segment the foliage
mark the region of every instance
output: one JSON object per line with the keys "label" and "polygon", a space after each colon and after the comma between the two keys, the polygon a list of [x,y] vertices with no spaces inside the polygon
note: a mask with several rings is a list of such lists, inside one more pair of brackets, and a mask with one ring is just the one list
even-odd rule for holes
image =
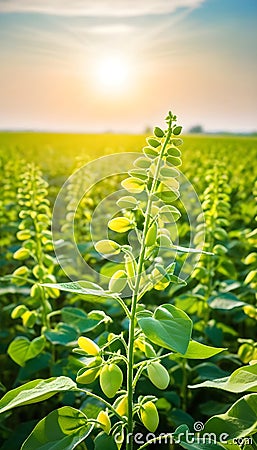
{"label": "foliage", "polygon": [[[23,142],[17,159],[17,147],[9,147],[18,136],[2,134],[0,140],[7,151],[0,151],[3,193],[0,204],[1,249],[1,287],[2,323],[1,338],[2,390],[6,392],[0,401],[2,448],[24,449],[52,448],[69,449],[132,448],[132,442],[126,443],[126,433],[172,433],[173,438],[186,431],[194,433],[194,442],[190,444],[184,438],[175,448],[204,449],[203,433],[224,432],[229,433],[228,444],[208,443],[209,448],[240,448],[232,439],[250,437],[256,442],[256,407],[257,345],[255,341],[256,313],[256,166],[254,162],[256,139],[239,137],[185,137],[182,168],[201,198],[204,215],[198,215],[194,245],[198,246],[206,231],[205,250],[187,285],[177,275],[187,252],[189,230],[180,196],[178,169],[181,163],[181,142],[175,116],[168,114],[166,131],[157,126],[127,177],[97,186],[82,198],[77,211],[75,229],[76,238],[87,260],[110,279],[109,286],[102,286],[90,280],[68,283],[54,256],[51,231],[51,211],[58,188],[69,174],[89,159],[114,151],[127,150],[138,151],[143,142],[143,136],[83,136],[18,135],[19,140]],[[110,239],[98,242],[94,249],[90,243],[89,225],[95,207],[106,194],[119,187],[120,180],[127,194],[117,201],[121,212],[109,220]],[[80,195],[82,179],[72,186],[67,201],[67,214],[62,229],[64,237],[75,204]],[[167,246],[174,251],[172,227],[176,222],[181,244],[177,259],[167,262]],[[193,424],[200,420],[206,422],[204,432],[197,434]],[[115,254],[122,258],[119,263],[109,263],[108,257]],[[168,448],[164,438],[157,446]],[[38,140],[38,152],[34,151],[35,136]],[[148,443],[133,447],[142,449],[152,444]],[[131,231],[134,237],[132,243],[128,238]],[[152,439],[153,449],[158,443]],[[10,165],[10,156],[16,161]]]}

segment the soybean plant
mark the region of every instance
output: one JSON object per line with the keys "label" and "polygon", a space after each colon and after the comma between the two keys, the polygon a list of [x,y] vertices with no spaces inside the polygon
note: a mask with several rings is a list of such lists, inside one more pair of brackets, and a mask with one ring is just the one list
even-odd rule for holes
{"label": "soybean plant", "polygon": [[33,164],[28,164],[25,170],[21,175],[17,193],[19,221],[19,231],[15,234],[20,244],[13,255],[13,259],[19,264],[11,275],[4,277],[7,282],[9,278],[15,285],[25,287],[25,299],[13,308],[11,314],[12,319],[22,321],[23,332],[33,336],[37,333],[38,324],[41,328],[39,336],[30,341],[27,337],[21,336],[16,337],[10,344],[8,348],[8,354],[16,363],[22,366],[29,360],[41,354],[47,343],[43,331],[50,330],[50,316],[53,309],[49,300],[56,299],[59,295],[58,289],[44,288],[41,284],[45,282],[55,282],[54,270],[56,266],[55,259],[51,254],[53,250],[52,236],[50,231],[51,219],[50,203],[47,197],[48,184],[42,177],[41,171]]}
{"label": "soybean plant", "polygon": [[[46,288],[57,289],[75,293],[91,300],[100,298],[119,303],[128,325],[127,330],[119,334],[109,333],[106,342],[100,339],[96,342],[88,336],[79,336],[74,352],[79,356],[83,367],[77,372],[76,383],[70,378],[64,376],[30,382],[6,394],[0,402],[0,413],[15,407],[44,400],[59,392],[72,390],[78,397],[77,402],[91,397],[100,403],[102,409],[96,418],[86,407],[79,409],[69,406],[62,407],[52,412],[38,423],[23,445],[22,450],[45,449],[73,449],[89,436],[93,436],[95,449],[121,449],[131,450],[135,448],[134,435],[137,430],[155,433],[159,424],[159,414],[156,405],[157,398],[152,395],[139,395],[137,389],[139,379],[146,377],[159,389],[167,389],[170,383],[170,374],[162,363],[167,358],[177,356],[183,358],[211,357],[223,350],[206,346],[191,339],[192,322],[188,315],[170,302],[148,310],[142,302],[145,294],[154,295],[154,290],[163,290],[170,284],[185,283],[174,273],[176,264],[174,258],[166,264],[164,256],[170,250],[172,255],[177,249],[173,242],[166,224],[179,220],[180,212],[174,204],[179,197],[179,172],[176,167],[181,165],[180,137],[181,127],[176,124],[177,117],[170,112],[166,118],[167,129],[154,128],[154,134],[147,139],[147,145],[143,150],[143,154],[137,158],[122,185],[128,194],[120,198],[117,202],[122,214],[112,217],[108,224],[114,239],[106,239],[96,243],[95,248],[104,257],[120,254],[123,258],[123,268],[119,267],[110,279],[108,289],[104,289],[97,284],[87,281],[55,284],[43,283]],[[150,441],[137,448],[142,449],[149,445]],[[140,349],[140,357],[135,357],[137,349]],[[186,442],[184,448],[194,448],[194,443],[190,447]],[[128,233],[133,233],[132,244]],[[188,427],[182,424],[184,430]],[[156,438],[150,442],[157,442]]]}

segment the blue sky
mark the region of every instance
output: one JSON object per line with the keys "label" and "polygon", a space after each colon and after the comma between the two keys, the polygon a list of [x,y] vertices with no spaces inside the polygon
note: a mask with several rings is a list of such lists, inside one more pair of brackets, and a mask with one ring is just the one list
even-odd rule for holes
{"label": "blue sky", "polygon": [[[251,131],[257,129],[257,82],[257,0],[123,0],[58,0],[0,0],[0,128],[19,128],[98,131],[106,130],[123,131],[141,131],[145,126],[160,123],[169,108],[176,111],[186,128],[199,123],[209,130]],[[127,71],[126,77],[117,89],[119,67],[112,63],[114,55],[121,67],[121,76]],[[109,80],[111,89],[104,89],[103,78],[111,78],[110,67],[114,67],[113,80]]]}

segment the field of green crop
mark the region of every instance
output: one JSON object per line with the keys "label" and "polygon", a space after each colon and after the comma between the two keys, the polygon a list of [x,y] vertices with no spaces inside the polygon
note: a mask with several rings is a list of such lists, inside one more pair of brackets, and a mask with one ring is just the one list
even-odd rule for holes
{"label": "field of green crop", "polygon": [[[0,365],[1,369],[0,432],[0,450],[72,449],[107,450],[152,448],[169,449],[257,449],[257,345],[256,341],[257,235],[257,137],[182,135],[183,145],[178,142],[178,130],[173,128],[174,140],[168,157],[172,167],[154,165],[158,158],[154,140],[148,144],[149,153],[134,168],[127,179],[124,174],[98,183],[80,199],[83,180],[80,174],[69,187],[60,236],[64,240],[74,214],[74,237],[83,258],[99,275],[97,282],[103,291],[91,284],[93,280],[85,275],[86,284],[67,287],[70,281],[58,262],[53,248],[61,248],[62,242],[53,242],[51,224],[55,199],[64,182],[77,169],[102,156],[123,152],[141,152],[146,143],[144,135],[101,135],[26,133],[0,133],[0,290],[1,316]],[[91,242],[90,226],[95,209],[107,196],[120,189],[121,181],[131,199],[120,199],[121,222],[108,215],[110,244],[95,246]],[[196,210],[191,231],[186,207],[160,187],[162,181],[155,180],[154,169],[168,179],[170,192],[177,191],[176,171],[181,152],[182,164],[179,168],[191,183],[200,199],[203,212]],[[205,241],[200,259],[195,258],[186,268],[188,276],[185,284],[178,276],[187,254],[186,250],[177,252],[175,265],[171,264],[175,256],[156,253],[162,239],[168,239],[172,248],[174,229],[168,224],[176,219],[180,246],[198,248]],[[111,262],[103,256],[111,253],[108,245],[117,253],[124,247],[124,257]],[[126,443],[126,432],[141,434],[141,442]],[[138,240],[141,253],[133,261],[130,251],[134,244],[133,238]],[[173,441],[154,441],[161,434],[173,433]],[[140,200],[143,191],[159,196],[157,200]],[[203,432],[215,434],[207,444],[203,439]],[[216,443],[214,437],[226,433],[228,437]],[[131,243],[127,238],[127,232],[134,229]],[[133,292],[122,298],[123,289]],[[137,312],[133,308],[133,297],[137,304]],[[164,147],[164,139],[155,135]],[[162,207],[158,199],[169,205]],[[164,219],[165,214],[173,219]]]}

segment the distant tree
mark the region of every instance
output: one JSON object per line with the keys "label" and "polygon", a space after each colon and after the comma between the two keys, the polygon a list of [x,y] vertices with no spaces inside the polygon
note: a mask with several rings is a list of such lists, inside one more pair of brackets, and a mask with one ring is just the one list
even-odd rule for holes
{"label": "distant tree", "polygon": [[144,134],[150,134],[152,131],[152,127],[148,126],[146,126],[144,130]]}
{"label": "distant tree", "polygon": [[196,125],[194,126],[189,129],[189,133],[203,133],[204,131],[203,127],[200,125]]}

